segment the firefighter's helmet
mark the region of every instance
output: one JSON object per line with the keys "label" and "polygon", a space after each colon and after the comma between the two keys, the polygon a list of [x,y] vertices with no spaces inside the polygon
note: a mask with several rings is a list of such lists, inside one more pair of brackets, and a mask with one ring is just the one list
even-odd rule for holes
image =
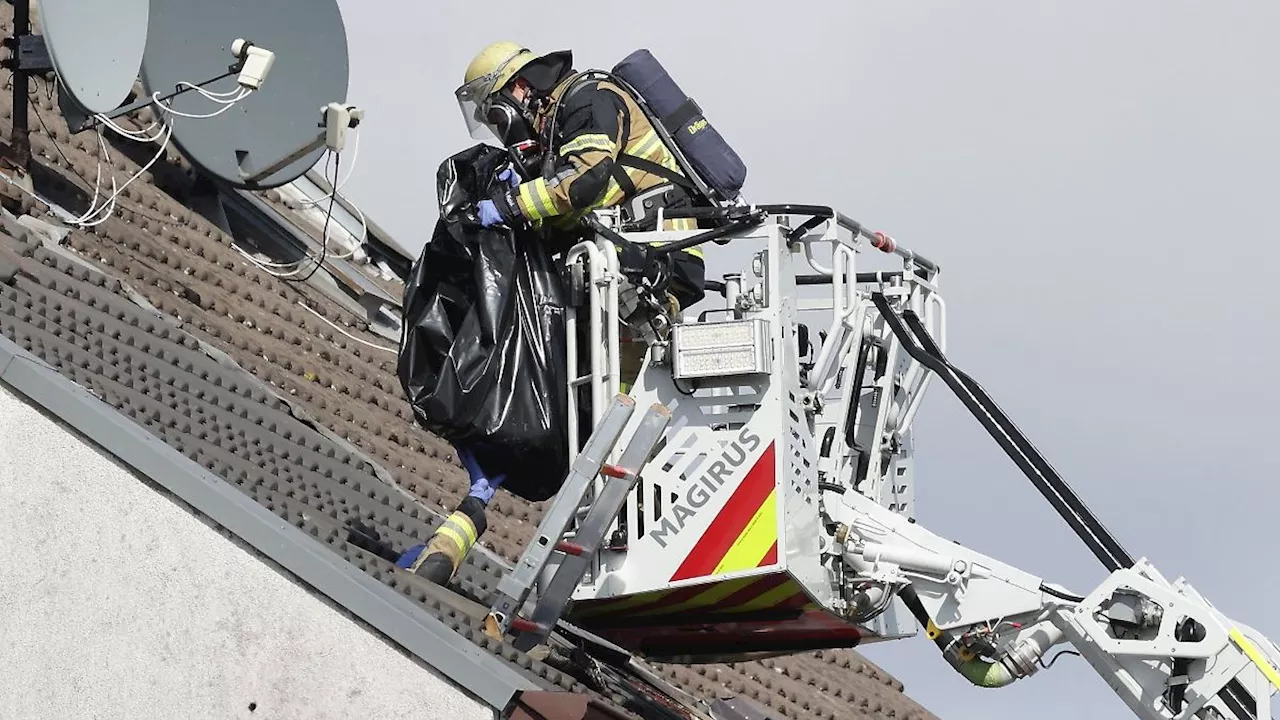
{"label": "firefighter's helmet", "polygon": [[538,57],[532,51],[514,42],[502,41],[490,44],[477,54],[466,68],[462,85],[454,92],[471,137],[482,140],[487,132],[495,132],[494,124],[489,115],[495,97],[518,71]]}

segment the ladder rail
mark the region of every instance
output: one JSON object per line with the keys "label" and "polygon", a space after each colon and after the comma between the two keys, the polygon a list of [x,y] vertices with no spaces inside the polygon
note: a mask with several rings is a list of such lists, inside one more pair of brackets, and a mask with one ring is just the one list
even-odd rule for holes
{"label": "ladder rail", "polygon": [[512,644],[520,651],[529,651],[545,638],[544,629],[548,630],[556,625],[585,574],[592,569],[615,521],[639,479],[641,471],[651,457],[671,418],[671,411],[660,404],[654,404],[644,416],[625,449],[621,453],[618,465],[604,470],[601,474],[609,476],[602,491],[597,494],[575,535],[575,542],[568,548],[557,546],[564,555],[551,578],[541,590],[539,600],[529,618],[535,629],[521,633]]}
{"label": "ladder rail", "polygon": [[[672,415],[661,403],[651,406],[621,451],[622,465],[608,463],[608,457],[614,454],[636,408],[634,398],[618,393],[571,467],[570,472],[515,567],[501,578],[485,622],[485,633],[497,639],[514,630],[516,646],[526,651],[543,641],[552,631],[584,575],[594,567],[601,546],[643,468],[661,440]],[[542,589],[527,618],[520,612],[540,584]],[[549,580],[544,579],[545,572],[555,560],[559,560]],[[595,483],[604,482],[603,491],[595,492]],[[602,474],[611,479],[602,482]],[[584,515],[578,524],[573,521]]]}
{"label": "ladder rail", "polygon": [[[612,243],[605,239],[597,237],[577,243],[565,255],[565,266],[570,269],[577,265],[583,266],[588,315],[586,349],[579,346],[578,308],[571,303],[566,314],[569,343],[567,347],[567,366],[571,369],[568,388],[569,412],[568,453],[573,458],[582,444],[580,389],[589,384],[590,422],[594,425],[600,422],[605,412],[608,399],[617,395],[621,388],[620,368],[619,261]],[[594,576],[600,571],[600,558],[596,554],[587,573]],[[604,490],[604,482],[597,477],[590,496],[595,497]],[[605,462],[616,463],[620,460],[617,447],[611,449]],[[578,375],[583,351],[589,366],[586,374]],[[575,520],[574,526],[583,519],[580,515]]]}
{"label": "ladder rail", "polygon": [[546,562],[570,524],[605,462],[607,453],[618,440],[631,417],[636,403],[627,396],[618,396],[582,450],[573,461],[569,474],[551,505],[545,512],[536,532],[515,567],[503,576],[497,587],[497,595],[491,615],[505,631],[511,617],[523,603],[534,587]]}

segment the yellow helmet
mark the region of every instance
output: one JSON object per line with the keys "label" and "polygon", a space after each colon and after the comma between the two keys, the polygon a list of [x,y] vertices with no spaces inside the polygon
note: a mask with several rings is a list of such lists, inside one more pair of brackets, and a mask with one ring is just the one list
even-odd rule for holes
{"label": "yellow helmet", "polygon": [[530,50],[510,41],[499,41],[491,44],[480,51],[469,64],[464,75],[463,84],[467,85],[482,77],[492,77],[492,84],[486,94],[490,94],[503,86],[517,72],[535,56]]}
{"label": "yellow helmet", "polygon": [[518,71],[537,57],[532,51],[514,42],[500,41],[491,44],[481,50],[472,60],[466,69],[462,85],[454,92],[470,134],[476,138],[483,138],[488,124],[487,116],[493,95],[502,89]]}

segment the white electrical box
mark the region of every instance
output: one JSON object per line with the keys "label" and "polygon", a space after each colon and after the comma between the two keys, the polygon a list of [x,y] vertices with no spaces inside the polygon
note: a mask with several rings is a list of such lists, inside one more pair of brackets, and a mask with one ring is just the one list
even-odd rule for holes
{"label": "white electrical box", "polygon": [[673,375],[678,379],[733,376],[770,373],[771,355],[769,321],[759,318],[740,320],[675,324],[672,329]]}

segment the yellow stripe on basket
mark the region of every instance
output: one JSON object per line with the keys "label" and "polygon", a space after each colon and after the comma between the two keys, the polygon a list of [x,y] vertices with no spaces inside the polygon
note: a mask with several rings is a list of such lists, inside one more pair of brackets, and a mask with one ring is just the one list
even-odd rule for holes
{"label": "yellow stripe on basket", "polygon": [[734,608],[725,610],[728,612],[738,612],[762,610],[775,606],[802,591],[801,587],[793,581],[789,581],[758,596]]}
{"label": "yellow stripe on basket", "polygon": [[708,585],[706,590],[692,597],[685,601],[647,610],[640,611],[635,615],[644,616],[663,615],[715,605],[731,595],[742,590],[751,583],[759,579],[754,577],[724,581]]}
{"label": "yellow stripe on basket", "polygon": [[621,598],[610,598],[601,600],[581,602],[577,603],[573,613],[575,617],[587,618],[610,614],[621,611],[628,611],[634,608],[656,602],[665,598],[676,590],[658,590]]}
{"label": "yellow stripe on basket", "polygon": [[712,576],[743,570],[756,568],[777,539],[776,488],[769,495],[713,571]]}

